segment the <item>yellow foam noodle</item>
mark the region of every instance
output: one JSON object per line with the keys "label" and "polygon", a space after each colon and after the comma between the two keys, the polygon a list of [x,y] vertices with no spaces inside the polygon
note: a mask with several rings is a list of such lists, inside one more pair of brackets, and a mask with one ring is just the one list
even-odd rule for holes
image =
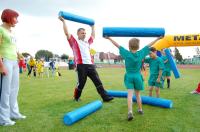
{"label": "yellow foam noodle", "polygon": [[153,46],[154,47],[158,50],[165,49],[163,48],[176,47],[192,46],[200,46],[200,34],[187,34],[185,35],[167,35],[162,39],[155,43]]}

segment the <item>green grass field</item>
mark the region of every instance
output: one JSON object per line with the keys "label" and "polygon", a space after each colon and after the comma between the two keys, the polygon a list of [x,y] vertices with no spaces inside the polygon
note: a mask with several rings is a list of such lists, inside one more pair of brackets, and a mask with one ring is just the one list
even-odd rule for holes
{"label": "green grass field", "polygon": [[[137,114],[137,106],[134,102],[133,107],[135,117],[134,121],[127,122],[127,103],[126,99],[116,98],[110,103],[103,103],[103,107],[95,113],[70,126],[64,125],[63,120],[64,114],[70,111],[80,107],[92,101],[101,99],[89,78],[81,97],[82,101],[80,102],[74,102],[72,98],[74,87],[76,83],[76,74],[74,71],[64,70],[61,71],[63,77],[49,78],[27,78],[26,74],[20,75],[20,90],[18,99],[21,113],[27,116],[27,119],[18,121],[15,126],[7,127],[0,127],[0,132],[77,132],[130,132],[134,131],[145,132],[143,131],[152,132],[160,131],[165,132],[200,132],[200,95],[193,95],[189,93],[196,87],[200,77],[200,70],[182,69],[181,71],[181,79],[177,79],[172,78],[171,90],[166,88],[161,89],[161,97],[172,100],[174,103],[173,109],[168,109],[147,105],[143,105],[144,115]],[[98,70],[101,79],[106,89],[119,90],[125,90],[123,83],[124,68],[102,68]],[[147,85],[147,81],[145,81],[146,90],[140,93],[143,95],[148,95]]]}

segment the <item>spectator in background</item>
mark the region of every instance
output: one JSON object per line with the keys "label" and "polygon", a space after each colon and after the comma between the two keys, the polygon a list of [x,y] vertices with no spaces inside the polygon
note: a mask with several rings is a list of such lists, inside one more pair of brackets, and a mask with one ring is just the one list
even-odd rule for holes
{"label": "spectator in background", "polygon": [[41,59],[40,59],[37,64],[37,68],[38,76],[43,78],[44,66],[44,61]]}
{"label": "spectator in background", "polygon": [[53,60],[48,64],[50,65],[50,69],[52,73],[53,78],[55,75],[55,61]]}
{"label": "spectator in background", "polygon": [[24,70],[25,64],[24,58],[25,57],[21,56],[20,55],[18,63],[19,67],[19,73],[23,73],[23,68]]}
{"label": "spectator in background", "polygon": [[29,61],[30,69],[28,73],[28,76],[29,78],[33,69],[34,77],[36,77],[36,63],[35,59],[31,56],[30,60]]}

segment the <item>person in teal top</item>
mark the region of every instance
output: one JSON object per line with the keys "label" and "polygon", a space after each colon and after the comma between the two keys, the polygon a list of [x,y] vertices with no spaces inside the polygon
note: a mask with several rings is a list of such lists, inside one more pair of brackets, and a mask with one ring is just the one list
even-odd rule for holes
{"label": "person in teal top", "polygon": [[164,64],[161,58],[157,56],[156,51],[157,50],[153,47],[151,47],[150,51],[151,51],[149,55],[151,57],[145,58],[144,62],[149,64],[150,70],[150,76],[148,81],[149,89],[149,96],[152,96],[152,93],[154,86],[156,90],[156,95],[159,99],[160,93],[160,89],[162,86],[162,71],[164,68]]}
{"label": "person in teal top", "polygon": [[143,78],[141,74],[141,71],[142,61],[145,57],[145,56],[149,54],[150,50],[149,49],[153,44],[161,38],[162,37],[160,37],[146,46],[140,50],[139,49],[139,39],[133,38],[129,40],[129,50],[126,49],[119,45],[119,44],[109,37],[105,37],[109,40],[110,40],[112,44],[119,48],[119,52],[122,57],[125,61],[125,65],[126,71],[124,78],[124,82],[126,87],[128,90],[127,102],[128,104],[128,121],[132,120],[133,118],[132,109],[132,105],[133,89],[135,90],[138,106],[138,112],[141,114],[143,114],[142,105],[140,95],[140,90],[142,90],[144,89],[143,82]]}
{"label": "person in teal top", "polygon": [[18,56],[16,45],[16,40],[11,29],[12,28],[16,25],[18,21],[17,20],[18,14],[17,12],[10,9],[6,9],[2,12],[1,19],[3,23],[0,27],[0,74],[1,72],[0,79],[0,125],[5,126],[11,126],[15,124],[15,121],[11,120],[12,119],[16,120],[19,119],[25,119],[26,117],[19,112],[18,102],[17,99],[19,88],[19,75]]}
{"label": "person in teal top", "polygon": [[170,88],[170,84],[171,70],[170,64],[166,55],[164,51],[162,49],[161,54],[162,52],[162,57],[161,57],[164,63],[164,67],[163,74],[162,75],[164,79],[163,84],[164,86],[164,82],[167,78],[167,88]]}

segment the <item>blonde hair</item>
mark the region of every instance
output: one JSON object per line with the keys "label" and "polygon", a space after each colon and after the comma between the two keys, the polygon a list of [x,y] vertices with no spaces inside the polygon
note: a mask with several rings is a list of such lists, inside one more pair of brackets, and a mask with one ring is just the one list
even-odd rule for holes
{"label": "blonde hair", "polygon": [[139,41],[140,43],[139,39],[135,38],[133,38],[129,40],[129,50],[138,50],[139,48]]}

